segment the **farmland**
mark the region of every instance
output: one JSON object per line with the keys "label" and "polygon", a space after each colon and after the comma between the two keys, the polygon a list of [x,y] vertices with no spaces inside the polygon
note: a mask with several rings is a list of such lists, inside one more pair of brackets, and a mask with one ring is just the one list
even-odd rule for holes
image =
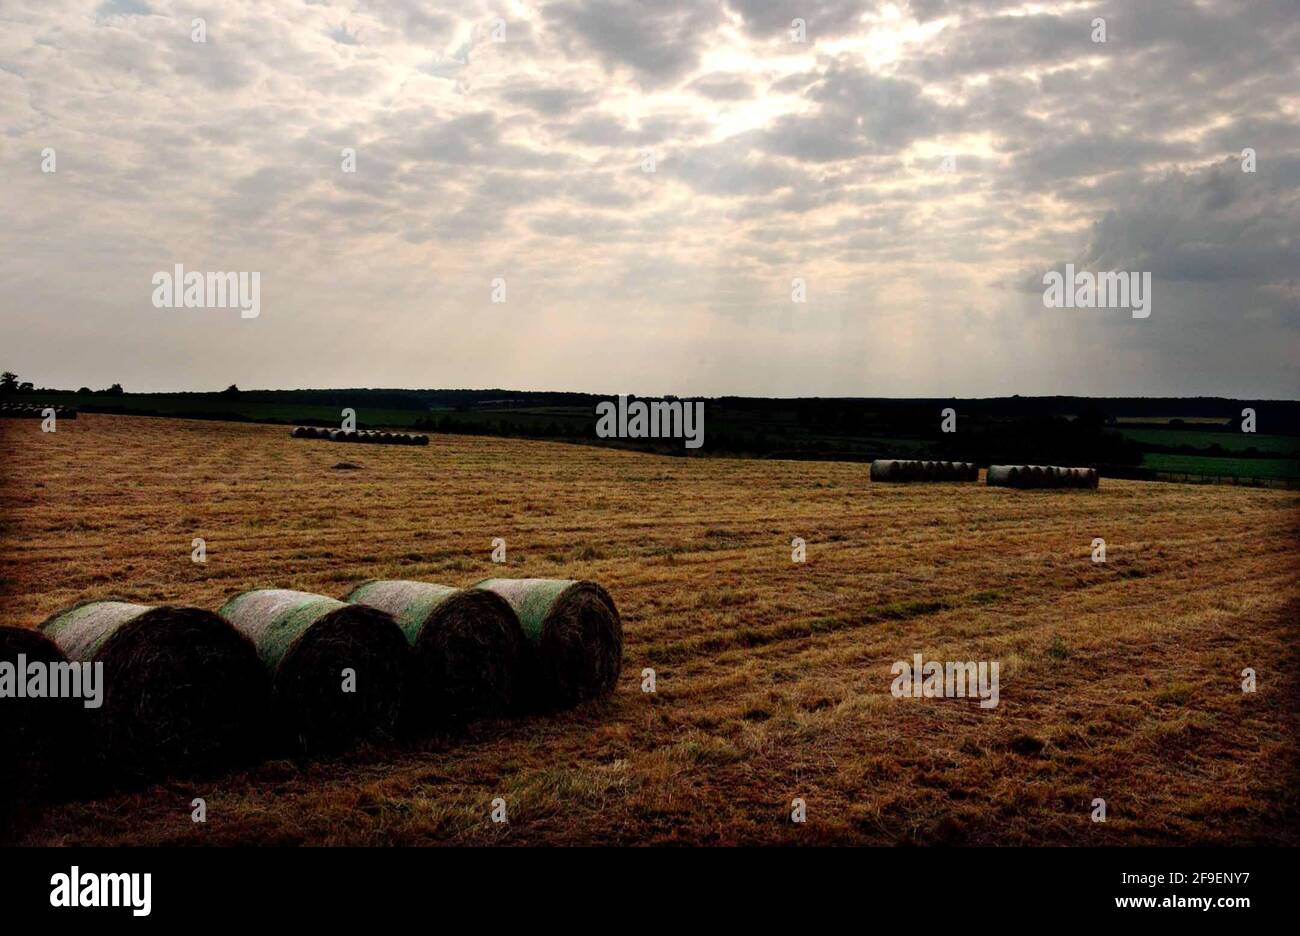
{"label": "farmland", "polygon": [[[340,595],[364,578],[414,578],[465,586],[488,576],[589,577],[607,586],[624,615],[624,673],[613,699],[544,718],[479,722],[458,734],[319,761],[277,760],[238,772],[53,805],[19,832],[29,844],[304,843],[308,844],[855,843],[1081,844],[1298,843],[1300,497],[1292,491],[1104,480],[1099,491],[1016,491],[969,484],[869,485],[864,464],[670,457],[537,441],[440,435],[426,448],[363,447],[289,438],[283,427],[89,414],[46,435],[36,421],[0,420],[0,611],[5,622],[33,626],[58,608],[91,596],[216,607],[240,590],[270,585]],[[971,700],[893,698],[890,665],[918,653],[935,660],[1000,661],[1000,705],[983,710]],[[507,800],[509,823],[488,821],[492,798]],[[506,568],[490,562],[493,537],[507,540]],[[190,822],[192,797],[207,799],[208,822]],[[791,562],[791,538],[806,539],[807,562]],[[806,801],[807,823],[789,821],[794,797]],[[1241,670],[1256,670],[1257,692],[1241,692]],[[1106,539],[1107,562],[1091,561],[1093,538]],[[1091,822],[1094,798],[1106,799],[1107,822]],[[206,541],[206,564],[191,562],[194,537]],[[641,692],[645,668],[654,669],[656,692]]]}

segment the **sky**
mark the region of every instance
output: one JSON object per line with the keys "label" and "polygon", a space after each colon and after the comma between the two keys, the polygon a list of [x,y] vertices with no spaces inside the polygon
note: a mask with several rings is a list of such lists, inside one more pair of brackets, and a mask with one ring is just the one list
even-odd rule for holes
{"label": "sky", "polygon": [[[367,386],[783,396],[1207,395],[1300,398],[1300,15],[1295,0],[1091,2],[771,0],[557,0],[553,2],[0,0],[0,367],[47,387],[124,385],[128,391]],[[1042,277],[1066,267],[1151,273],[1151,315],[1137,319],[1125,308],[1047,308]],[[258,273],[261,299],[255,319],[229,307],[157,307],[154,275],[184,270]]]}

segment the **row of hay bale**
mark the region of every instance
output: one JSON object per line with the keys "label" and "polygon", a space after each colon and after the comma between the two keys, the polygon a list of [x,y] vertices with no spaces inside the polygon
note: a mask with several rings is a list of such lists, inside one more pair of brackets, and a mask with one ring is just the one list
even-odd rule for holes
{"label": "row of hay bale", "polygon": [[968,462],[911,460],[886,459],[873,461],[870,466],[870,479],[874,481],[897,482],[926,481],[978,481],[979,468],[977,464]]}
{"label": "row of hay bale", "polygon": [[[1025,489],[1036,488],[1071,488],[1078,489],[1097,488],[1100,479],[1095,468],[1023,465],[994,465],[989,468],[986,477],[986,485]],[[870,479],[874,482],[960,481],[978,481],[979,469],[975,463],[963,462],[907,460],[874,460],[870,466]]]}
{"label": "row of hay bale", "polygon": [[46,410],[53,410],[57,419],[75,419],[77,415],[77,409],[61,406],[51,406],[46,404],[13,403],[12,402],[0,403],[0,418],[44,418]]}
{"label": "row of hay bale", "polygon": [[622,624],[612,597],[593,582],[543,579],[487,579],[467,589],[410,581],[370,581],[354,588],[342,599],[284,589],[257,589],[234,596],[215,613],[200,609],[105,601],[84,602],[54,615],[34,630],[0,627],[0,664],[26,660],[103,664],[102,706],[87,710],[80,700],[0,698],[0,795],[41,790],[62,768],[113,781],[200,773],[279,753],[333,753],[367,741],[384,741],[482,717],[553,710],[612,693],[622,666]]}
{"label": "row of hay bale", "polygon": [[291,431],[291,437],[299,438],[327,439],[333,441],[380,444],[428,446],[429,439],[428,435],[400,433],[372,430],[351,430],[298,426]]}
{"label": "row of hay bale", "polygon": [[1096,489],[1099,484],[1099,475],[1095,468],[1025,465],[991,465],[986,476],[986,485],[1026,489],[1059,488],[1082,489]]}

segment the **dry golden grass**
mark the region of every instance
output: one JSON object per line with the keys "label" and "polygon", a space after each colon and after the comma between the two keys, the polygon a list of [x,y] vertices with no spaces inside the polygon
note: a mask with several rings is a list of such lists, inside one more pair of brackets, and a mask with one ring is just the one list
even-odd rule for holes
{"label": "dry golden grass", "polygon": [[[35,421],[0,420],[0,604],[4,621],[32,626],[61,606],[94,595],[216,607],[233,592],[263,584],[338,594],[365,577],[401,577],[465,584],[496,574],[593,578],[605,584],[621,607],[626,635],[624,675],[614,699],[555,716],[477,724],[462,735],[320,762],[277,761],[235,774],[51,806],[21,833],[27,843],[1002,843],[1297,843],[1297,495],[1278,491],[1103,480],[1100,492],[1020,492],[973,485],[869,485],[866,465],[668,458],[549,443],[435,436],[428,448],[354,446],[290,439],[285,428],[86,415],[44,435]],[[1001,705],[989,711],[963,700],[894,700],[889,665],[918,652],[938,660],[1000,660]],[[491,539],[507,538],[509,570],[490,563]],[[509,824],[489,822],[490,800],[507,799]],[[1239,673],[1248,665],[1258,672],[1258,692],[1242,694]],[[191,823],[189,801],[206,797],[208,823]],[[207,540],[207,565],[189,561],[194,536]],[[807,563],[789,561],[793,536],[807,539]],[[1108,541],[1108,563],[1089,561],[1094,536]],[[658,693],[640,692],[642,667],[656,669]],[[1105,797],[1110,820],[1090,822],[1092,798]],[[792,798],[807,801],[807,823],[790,822]]]}

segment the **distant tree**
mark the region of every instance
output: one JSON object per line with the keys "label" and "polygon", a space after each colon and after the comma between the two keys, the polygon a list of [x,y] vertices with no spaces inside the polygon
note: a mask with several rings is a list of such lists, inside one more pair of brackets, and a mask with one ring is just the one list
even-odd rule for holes
{"label": "distant tree", "polygon": [[17,391],[21,393],[31,393],[34,389],[33,383],[29,382],[22,382],[17,386]]}
{"label": "distant tree", "polygon": [[18,386],[18,377],[15,373],[6,371],[0,374],[0,392],[12,392],[16,390]]}
{"label": "distant tree", "polygon": [[119,383],[114,383],[104,392],[108,395],[116,396],[120,396],[124,394],[123,386]]}
{"label": "distant tree", "polygon": [[80,395],[88,395],[92,393],[90,388],[83,386],[76,392]]}
{"label": "distant tree", "polygon": [[236,384],[232,384],[225,389],[225,390],[221,392],[220,396],[227,398],[238,397],[241,392]]}

